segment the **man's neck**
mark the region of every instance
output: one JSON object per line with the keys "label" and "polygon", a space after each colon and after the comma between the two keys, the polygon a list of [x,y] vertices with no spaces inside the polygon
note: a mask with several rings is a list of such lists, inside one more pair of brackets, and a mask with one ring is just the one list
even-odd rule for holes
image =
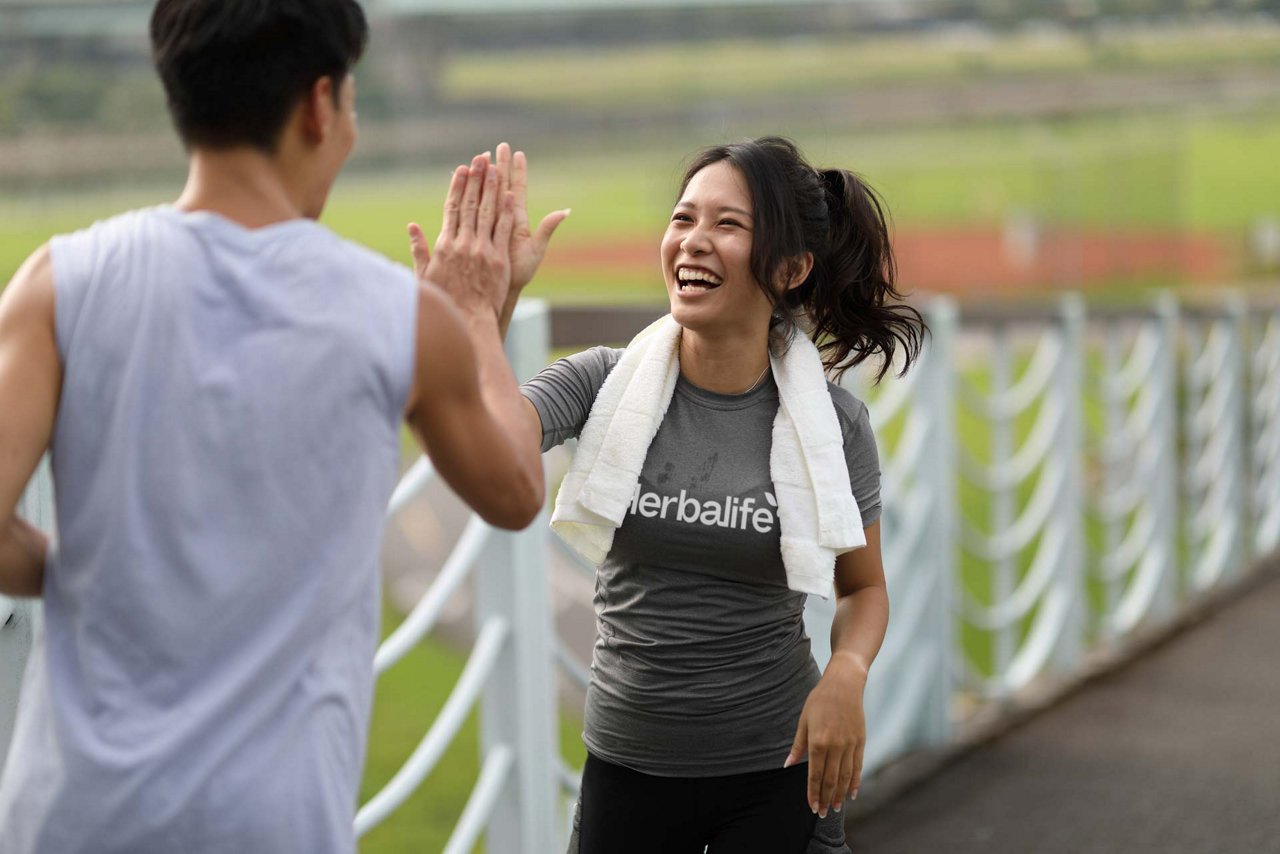
{"label": "man's neck", "polygon": [[257,228],[304,216],[300,195],[272,157],[257,150],[242,147],[219,151],[196,149],[190,154],[187,184],[174,206],[186,211],[210,211],[248,228]]}

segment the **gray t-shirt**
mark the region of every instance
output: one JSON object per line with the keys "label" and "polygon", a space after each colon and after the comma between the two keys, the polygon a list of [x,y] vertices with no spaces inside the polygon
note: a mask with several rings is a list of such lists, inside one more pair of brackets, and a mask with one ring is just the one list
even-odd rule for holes
{"label": "gray t-shirt", "polygon": [[[700,778],[779,768],[789,751],[803,703],[820,677],[803,624],[804,595],[787,588],[769,464],[772,428],[778,405],[778,390],[770,375],[756,389],[738,396],[705,391],[681,378],[648,454],[630,510],[596,579],[597,635],[585,710],[584,742],[600,758],[647,774]],[[580,434],[601,385],[623,351],[599,346],[554,363],[522,387],[542,418],[544,451]],[[829,385],[842,430],[852,490],[866,526],[880,518],[879,461],[866,407],[844,389]]]}

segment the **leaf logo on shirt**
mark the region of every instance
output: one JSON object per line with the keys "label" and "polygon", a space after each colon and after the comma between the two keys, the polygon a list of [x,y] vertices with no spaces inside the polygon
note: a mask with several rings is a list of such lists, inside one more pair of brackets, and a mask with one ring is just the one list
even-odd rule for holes
{"label": "leaf logo on shirt", "polygon": [[764,494],[766,499],[771,506],[777,509],[778,505],[777,500],[773,494],[767,491]]}

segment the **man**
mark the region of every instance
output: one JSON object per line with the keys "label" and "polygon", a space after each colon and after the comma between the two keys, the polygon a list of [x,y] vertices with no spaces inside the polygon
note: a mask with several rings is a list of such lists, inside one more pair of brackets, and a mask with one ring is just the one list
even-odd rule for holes
{"label": "man", "polygon": [[[518,529],[533,520],[545,496],[538,448],[518,438],[524,404],[500,347],[499,321],[514,257],[541,256],[558,216],[531,235],[509,177],[481,157],[456,171],[435,255],[415,274],[337,237],[314,222],[356,138],[352,68],[366,44],[366,23],[356,0],[158,0],[151,26],[154,55],[175,125],[189,153],[189,181],[176,204],[127,213],[74,235],[57,237],[27,260],[0,299],[0,594],[45,597],[46,628],[29,662],[11,754],[0,783],[0,852],[183,852],[352,852],[352,816],[364,758],[379,610],[376,553],[398,464],[400,422],[407,419],[449,484],[491,524]],[[19,496],[46,448],[52,450],[57,500],[58,546],[13,515]]]}

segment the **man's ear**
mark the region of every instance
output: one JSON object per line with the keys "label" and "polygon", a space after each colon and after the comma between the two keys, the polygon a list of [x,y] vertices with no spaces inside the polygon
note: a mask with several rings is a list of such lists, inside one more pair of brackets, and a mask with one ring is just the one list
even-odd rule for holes
{"label": "man's ear", "polygon": [[332,129],[337,108],[335,100],[334,81],[330,76],[322,76],[315,81],[301,104],[303,133],[308,140],[316,144],[323,143]]}
{"label": "man's ear", "polygon": [[804,282],[812,270],[814,262],[813,252],[805,252],[792,258],[787,266],[787,278],[784,289],[789,290],[796,288]]}

